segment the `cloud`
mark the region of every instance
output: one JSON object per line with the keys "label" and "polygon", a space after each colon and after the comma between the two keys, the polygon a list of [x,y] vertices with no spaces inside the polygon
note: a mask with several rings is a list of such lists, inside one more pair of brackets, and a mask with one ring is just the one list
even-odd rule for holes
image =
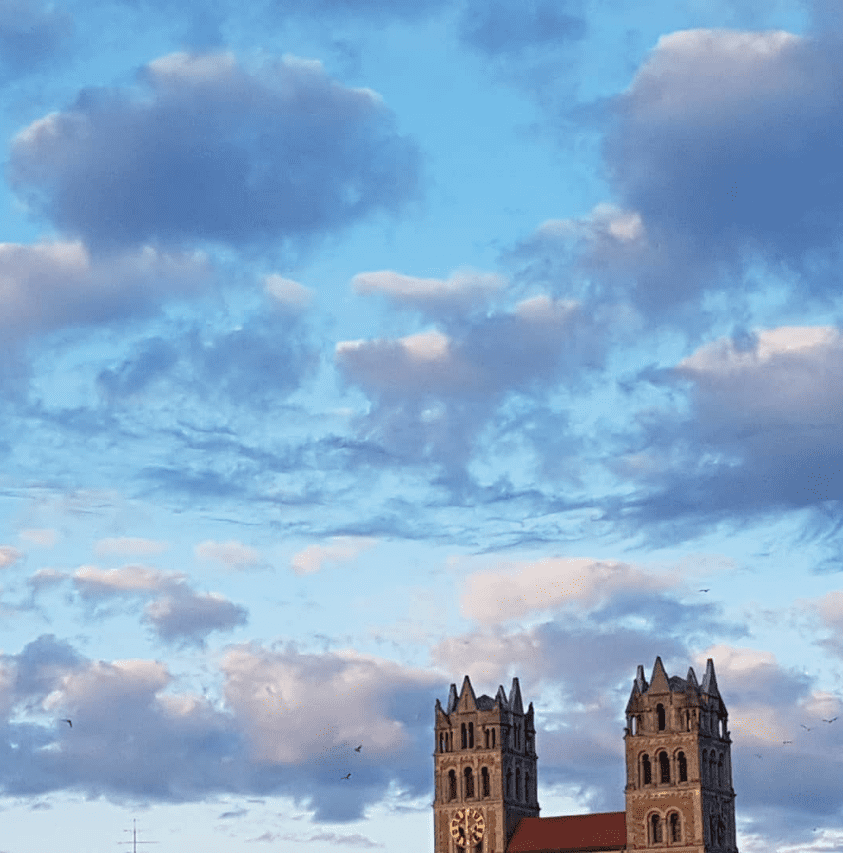
{"label": "cloud", "polygon": [[11,546],[5,545],[0,545],[0,568],[6,568],[12,565],[22,559],[23,553],[19,550]]}
{"label": "cloud", "polygon": [[455,272],[446,280],[441,279],[412,277],[389,270],[361,273],[354,276],[352,285],[359,294],[382,294],[398,304],[418,309],[429,316],[435,317],[455,312],[462,313],[473,307],[481,307],[505,286],[505,280],[501,275],[466,270]]}
{"label": "cloud", "polygon": [[[750,516],[771,511],[836,505],[843,497],[843,471],[840,460],[843,449],[843,424],[839,415],[843,404],[843,337],[835,327],[782,327],[757,331],[744,340],[723,338],[703,346],[656,381],[688,386],[690,410],[687,415],[665,410],[651,411],[642,419],[643,447],[614,466],[616,471],[644,486],[645,493],[625,506],[631,524],[646,519],[662,522],[686,517],[689,521],[716,518],[738,522]],[[835,531],[836,521],[821,526]]]}
{"label": "cloud", "polygon": [[198,593],[186,587],[181,586],[147,604],[144,613],[144,618],[153,628],[158,637],[164,641],[203,646],[208,634],[214,631],[229,631],[248,622],[248,611],[245,607],[235,604],[218,593]]}
{"label": "cloud", "polygon": [[312,574],[322,570],[326,563],[344,562],[353,560],[366,550],[374,546],[378,540],[373,538],[353,536],[339,536],[332,538],[328,544],[322,545],[310,545],[295,554],[291,560],[291,566],[296,575],[303,575]]}
{"label": "cloud", "polygon": [[398,338],[339,342],[334,356],[339,369],[349,381],[361,387],[373,402],[372,410],[359,423],[360,432],[368,439],[379,441],[391,453],[408,462],[431,460],[457,473],[468,463],[477,437],[506,397],[513,394],[535,395],[561,381],[570,387],[583,381],[583,365],[601,360],[601,335],[592,327],[599,322],[580,313],[577,304],[540,295],[522,301],[514,309],[453,324],[446,332],[435,328]]}
{"label": "cloud", "polygon": [[100,371],[97,377],[98,389],[112,406],[146,397],[160,401],[162,385],[183,400],[189,399],[204,407],[212,400],[217,409],[226,411],[233,404],[262,410],[298,388],[303,380],[311,376],[318,365],[318,352],[310,339],[299,312],[283,310],[257,310],[233,328],[210,328],[207,322],[195,323],[192,328],[176,327],[139,341],[122,360]]}
{"label": "cloud", "polygon": [[350,89],[331,79],[319,62],[286,56],[253,73],[239,66],[231,53],[176,53],[156,59],[143,69],[140,92],[118,89],[84,90],[70,108],[35,121],[17,135],[11,148],[9,182],[26,203],[65,233],[80,237],[94,247],[146,244],[174,245],[207,240],[237,246],[252,242],[301,240],[332,232],[376,210],[396,210],[417,190],[419,157],[414,146],[395,132],[392,119],[378,95],[367,89]]}
{"label": "cloud", "polygon": [[197,557],[204,560],[220,562],[231,568],[240,568],[258,563],[261,555],[257,549],[235,540],[230,540],[226,542],[219,542],[208,540],[196,545],[194,550]]}
{"label": "cloud", "polygon": [[[839,170],[836,141],[843,131],[838,95],[843,78],[839,52],[819,41],[780,31],[754,32],[697,28],[663,36],[628,88],[610,104],[613,120],[604,142],[607,173],[621,207],[639,216],[655,250],[630,260],[624,273],[606,277],[648,312],[659,313],[696,300],[703,291],[722,286],[724,274],[734,277],[752,260],[803,272],[813,268],[815,274],[800,279],[800,291],[831,292],[831,279],[814,268],[838,246],[843,211],[843,179]],[[599,245],[582,260],[593,272],[601,269],[605,258]],[[749,285],[732,281],[732,296]]]}
{"label": "cloud", "polygon": [[497,570],[477,572],[467,576],[461,596],[461,611],[463,615],[484,625],[492,625],[523,617],[532,612],[558,608],[564,605],[576,603],[584,609],[594,608],[624,591],[650,592],[669,589],[677,585],[680,580],[674,575],[659,576],[627,564],[580,558],[545,558],[539,560],[500,566]]}
{"label": "cloud", "polygon": [[54,241],[30,245],[0,243],[0,329],[7,342],[19,341],[33,334],[47,332],[68,326],[97,324],[152,313],[161,302],[174,296],[194,293],[209,279],[209,267],[205,258],[199,254],[161,252],[150,247],[114,253],[106,257],[93,257],[82,243]]}
{"label": "cloud", "polygon": [[95,566],[82,566],[73,575],[74,585],[83,597],[92,599],[120,595],[132,595],[153,592],[170,587],[183,581],[185,575],[178,573],[166,573],[154,568],[138,565],[130,565],[119,568],[103,570]]}
{"label": "cloud", "polygon": [[166,550],[170,546],[165,542],[151,539],[134,537],[115,537],[98,540],[95,544],[93,552],[99,556],[116,555],[147,555],[160,553]]}
{"label": "cloud", "polygon": [[307,307],[313,299],[313,291],[296,281],[281,276],[277,274],[269,274],[264,277],[264,288],[267,294],[280,306],[287,309],[300,310]]}
{"label": "cloud", "polygon": [[48,5],[26,0],[1,0],[0,5],[0,72],[8,79],[35,71],[60,55],[65,47],[74,29],[74,23],[71,16]]}
{"label": "cloud", "polygon": [[460,22],[460,33],[463,40],[471,46],[491,55],[510,54],[519,54],[530,48],[558,48],[561,44],[582,39],[586,32],[586,22],[582,15],[581,3],[575,2],[560,3],[552,0],[519,0],[468,0],[463,9]]}
{"label": "cloud", "polygon": [[37,546],[49,548],[54,546],[59,538],[59,534],[56,530],[48,528],[32,528],[20,530],[20,538],[29,543]]}

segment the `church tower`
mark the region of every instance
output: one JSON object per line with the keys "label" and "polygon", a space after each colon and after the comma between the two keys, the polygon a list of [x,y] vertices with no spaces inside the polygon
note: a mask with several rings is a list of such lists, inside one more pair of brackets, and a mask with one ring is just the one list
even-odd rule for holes
{"label": "church tower", "polygon": [[506,846],[521,817],[538,817],[540,811],[537,799],[537,762],[533,705],[524,712],[518,679],[513,679],[509,700],[501,685],[494,699],[486,695],[476,697],[467,675],[458,696],[455,683],[451,685],[447,707],[444,711],[437,698],[435,709],[435,748],[434,853],[505,853]]}
{"label": "church tower", "polygon": [[685,678],[667,676],[661,660],[657,656],[650,683],[645,680],[643,667],[639,665],[626,711],[627,725],[625,732],[627,779],[625,791],[626,803],[627,851],[642,850],[666,846],[678,853],[737,853],[734,803],[727,712],[718,690],[712,659],[708,659],[702,685],[698,683],[692,667]]}

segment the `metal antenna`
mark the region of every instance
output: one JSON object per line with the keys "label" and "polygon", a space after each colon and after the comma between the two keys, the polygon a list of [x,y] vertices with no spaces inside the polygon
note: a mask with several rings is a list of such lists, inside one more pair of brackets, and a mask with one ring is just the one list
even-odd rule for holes
{"label": "metal antenna", "polygon": [[[133,835],[133,838],[131,842],[128,841],[124,842],[118,842],[119,845],[128,844],[132,843],[133,847],[133,853],[137,853],[136,846],[137,848],[137,843],[145,844],[149,844],[160,843],[156,841],[144,841],[138,842],[137,838],[136,821],[137,820],[133,819],[133,828],[131,831]],[[124,832],[129,832],[129,830],[125,828]]]}

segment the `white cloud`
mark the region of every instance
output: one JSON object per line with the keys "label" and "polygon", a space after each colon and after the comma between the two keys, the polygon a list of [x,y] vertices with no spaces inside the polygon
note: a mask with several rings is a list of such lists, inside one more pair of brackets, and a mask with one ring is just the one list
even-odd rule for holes
{"label": "white cloud", "polygon": [[154,309],[157,302],[174,295],[195,292],[209,277],[210,269],[206,258],[199,253],[165,253],[150,247],[99,257],[92,256],[80,241],[53,241],[30,245],[0,243],[0,328],[7,340],[21,339],[29,334],[48,331],[69,325],[98,323],[124,317],[142,315]]}
{"label": "white cloud", "polygon": [[196,545],[194,550],[197,557],[204,560],[219,562],[231,568],[239,568],[257,564],[261,558],[260,552],[254,548],[236,540],[221,542],[208,540]]}
{"label": "white cloud", "polygon": [[455,271],[448,279],[422,278],[405,275],[391,270],[359,273],[352,280],[353,289],[362,294],[381,294],[395,301],[434,313],[453,310],[465,310],[475,305],[482,304],[505,287],[506,281],[502,275],[466,270]]}
{"label": "white cloud", "polygon": [[313,291],[296,281],[281,276],[277,274],[269,274],[264,277],[264,289],[277,303],[285,307],[298,310],[307,307],[313,300]]}
{"label": "white cloud", "polygon": [[81,566],[73,575],[74,584],[84,597],[98,597],[112,595],[146,593],[165,589],[183,581],[185,575],[177,572],[166,573],[154,568],[138,565],[131,565],[119,568],[104,570],[96,566]]}
{"label": "white cloud", "polygon": [[146,555],[160,553],[169,548],[168,543],[158,540],[134,537],[118,537],[114,538],[106,538],[96,541],[94,551],[98,556],[113,555]]}
{"label": "white cloud", "polygon": [[226,701],[239,720],[251,744],[253,759],[259,762],[293,764],[306,761],[319,764],[347,762],[352,746],[364,740],[367,756],[386,757],[411,747],[411,741],[402,724],[390,714],[388,697],[396,691],[430,685],[433,679],[429,673],[404,667],[390,661],[349,651],[320,655],[300,654],[295,651],[273,652],[253,645],[233,647],[222,659],[221,668],[226,677],[225,690]]}
{"label": "white cloud", "polygon": [[466,578],[460,598],[461,614],[485,625],[492,625],[525,616],[532,612],[556,608],[566,604],[575,603],[586,609],[595,606],[621,590],[662,590],[677,586],[681,580],[674,574],[658,575],[624,563],[577,558],[546,558],[540,560],[501,565],[497,570],[476,572]]}
{"label": "white cloud", "polygon": [[291,560],[291,566],[294,572],[298,575],[312,574],[322,570],[326,563],[346,562],[354,559],[362,553],[376,544],[377,539],[366,537],[345,536],[334,537],[326,544],[310,545],[294,555]]}
{"label": "white cloud", "polygon": [[20,538],[28,543],[48,548],[54,546],[58,539],[58,531],[48,528],[33,528],[20,530]]}
{"label": "white cloud", "polygon": [[0,546],[0,568],[5,568],[10,566],[22,558],[24,554],[19,550],[11,546]]}

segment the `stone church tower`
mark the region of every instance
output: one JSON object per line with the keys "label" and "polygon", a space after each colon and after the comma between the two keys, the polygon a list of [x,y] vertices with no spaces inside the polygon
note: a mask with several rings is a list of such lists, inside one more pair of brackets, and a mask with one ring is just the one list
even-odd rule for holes
{"label": "stone church tower", "polygon": [[678,853],[737,853],[734,800],[730,751],[731,741],[727,727],[727,711],[718,691],[712,659],[708,659],[703,683],[699,686],[692,668],[685,678],[667,677],[661,659],[657,656],[650,685],[644,678],[643,667],[639,665],[626,711],[627,725],[625,732],[627,779],[625,791],[626,803],[627,847],[629,851],[666,845]]}
{"label": "stone church tower", "polygon": [[505,853],[509,841],[521,817],[538,817],[540,811],[537,799],[537,762],[533,706],[524,712],[518,679],[513,679],[509,700],[501,685],[494,699],[486,695],[476,697],[467,675],[458,697],[455,684],[451,685],[447,707],[444,711],[436,700],[435,748],[434,853]]}

